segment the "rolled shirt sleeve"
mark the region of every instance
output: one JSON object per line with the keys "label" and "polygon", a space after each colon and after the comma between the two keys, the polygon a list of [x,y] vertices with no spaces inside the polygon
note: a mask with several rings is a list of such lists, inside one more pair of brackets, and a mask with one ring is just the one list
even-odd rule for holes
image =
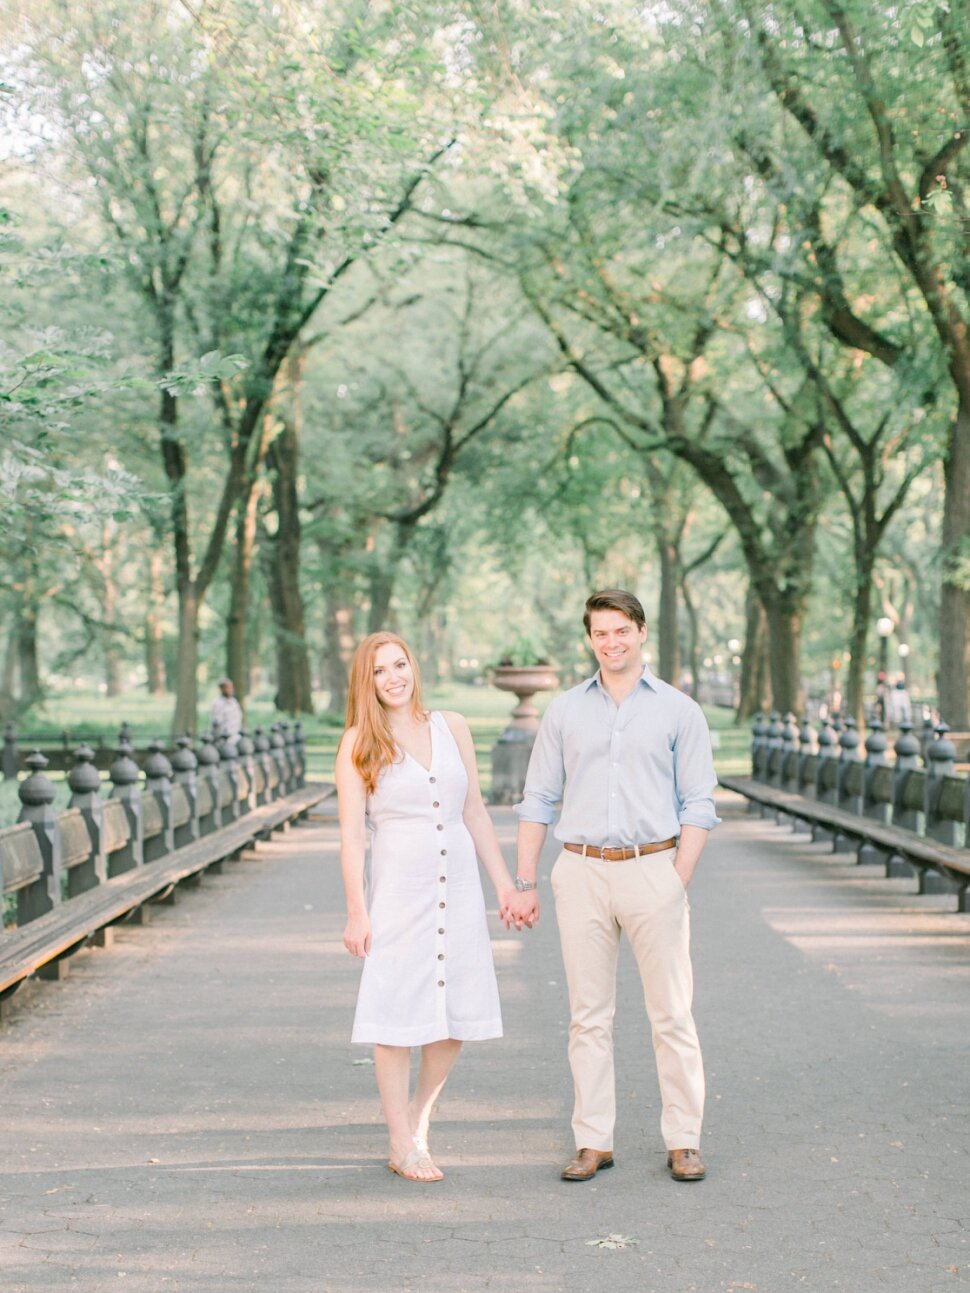
{"label": "rolled shirt sleeve", "polygon": [[514,805],[513,810],[519,820],[552,825],[556,820],[565,782],[565,775],[560,720],[564,697],[556,697],[550,704],[544,716],[536,737],[529,763],[522,801]]}
{"label": "rolled shirt sleeve", "polygon": [[681,825],[692,825],[707,830],[713,829],[720,821],[715,812],[714,794],[717,783],[709,728],[703,712],[692,700],[684,710],[674,746],[674,782],[678,805],[678,817]]}

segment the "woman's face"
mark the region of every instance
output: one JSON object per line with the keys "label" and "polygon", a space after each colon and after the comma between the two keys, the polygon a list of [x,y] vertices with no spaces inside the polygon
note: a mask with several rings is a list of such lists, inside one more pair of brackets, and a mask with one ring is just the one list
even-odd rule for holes
{"label": "woman's face", "polygon": [[379,701],[384,708],[390,710],[398,710],[406,707],[410,704],[414,691],[414,674],[407,656],[400,646],[394,643],[387,643],[378,648],[375,654],[373,672],[376,693]]}

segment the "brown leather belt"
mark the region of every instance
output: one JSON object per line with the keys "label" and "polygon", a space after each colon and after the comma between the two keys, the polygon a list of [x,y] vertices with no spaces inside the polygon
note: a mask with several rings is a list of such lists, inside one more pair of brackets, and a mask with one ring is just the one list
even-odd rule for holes
{"label": "brown leather belt", "polygon": [[670,849],[675,847],[677,843],[677,838],[673,837],[667,840],[627,847],[610,847],[600,848],[595,846],[572,843],[565,843],[561,846],[568,851],[608,861],[621,861],[630,860],[636,857]]}

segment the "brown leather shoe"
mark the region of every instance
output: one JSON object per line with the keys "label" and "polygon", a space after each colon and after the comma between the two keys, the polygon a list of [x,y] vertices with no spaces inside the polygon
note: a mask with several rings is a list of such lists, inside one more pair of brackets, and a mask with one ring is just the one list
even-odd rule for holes
{"label": "brown leather shoe", "polygon": [[681,1181],[693,1181],[705,1179],[706,1170],[698,1150],[693,1148],[669,1150],[667,1161],[667,1165],[674,1180]]}
{"label": "brown leather shoe", "polygon": [[612,1151],[600,1151],[588,1148],[580,1148],[575,1156],[561,1172],[561,1179],[569,1181],[585,1181],[590,1179],[600,1170],[604,1170],[613,1166],[614,1162]]}

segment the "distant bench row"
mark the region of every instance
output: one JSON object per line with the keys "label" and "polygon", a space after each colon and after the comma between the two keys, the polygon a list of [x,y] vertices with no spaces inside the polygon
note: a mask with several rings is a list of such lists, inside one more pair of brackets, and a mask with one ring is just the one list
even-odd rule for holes
{"label": "distant bench row", "polygon": [[[28,769],[27,758],[38,749],[48,757],[48,771],[67,773],[74,767],[76,749],[84,745],[93,751],[92,762],[99,770],[107,772],[116,758],[119,745],[133,742],[129,723],[123,723],[117,736],[101,731],[65,728],[58,732],[28,733],[18,731],[14,722],[8,721],[4,724],[0,766],[4,780],[15,780]],[[258,725],[245,734],[251,739],[257,752],[264,748],[303,744],[302,725],[298,719],[292,724],[286,720],[280,720],[265,728]],[[143,749],[131,749],[132,756],[140,766],[151,753],[151,746]]]}
{"label": "distant bench row", "polygon": [[17,825],[0,830],[0,867],[5,910],[12,919],[0,929],[0,1002],[31,974],[58,979],[66,972],[67,958],[86,943],[108,944],[111,926],[121,919],[147,920],[147,903],[173,897],[177,884],[193,881],[300,816],[333,792],[329,784],[305,782],[305,749],[298,728],[290,737],[204,740],[195,752],[188,737],[181,738],[171,760],[156,740],[139,770],[130,741],[121,739],[109,775],[111,787],[107,796],[90,747],[78,748],[68,780],[71,793],[68,810],[58,813],[52,808],[58,789],[46,774],[47,758],[38,751],[28,757],[29,774],[17,787],[22,809]]}
{"label": "distant bench row", "polygon": [[958,911],[970,912],[970,779],[956,773],[956,748],[945,724],[937,724],[934,739],[922,748],[908,724],[902,725],[894,747],[895,763],[887,762],[887,739],[878,722],[871,726],[864,743],[852,722],[837,731],[829,726],[816,734],[808,724],[797,725],[792,716],[773,715],[767,721],[760,714],[753,727],[751,777],[719,777],[721,785],[746,797],[757,810],[805,824],[814,839],[830,837],[837,852],[855,848],[859,861],[884,862],[887,875],[914,874],[918,877],[920,893],[947,889],[958,894]]}

